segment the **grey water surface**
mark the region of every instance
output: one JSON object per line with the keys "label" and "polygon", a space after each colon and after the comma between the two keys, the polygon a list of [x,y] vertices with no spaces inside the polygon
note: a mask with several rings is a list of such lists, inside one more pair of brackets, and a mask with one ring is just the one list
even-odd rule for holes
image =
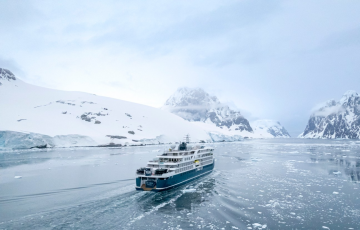
{"label": "grey water surface", "polygon": [[360,229],[360,141],[342,140],[274,139],[270,140],[248,140],[240,142],[208,144],[215,147],[216,166],[213,173],[183,186],[159,193],[135,191],[135,170],[168,147],[163,145],[155,146],[116,148],[79,148],[4,152],[0,153],[0,229]]}

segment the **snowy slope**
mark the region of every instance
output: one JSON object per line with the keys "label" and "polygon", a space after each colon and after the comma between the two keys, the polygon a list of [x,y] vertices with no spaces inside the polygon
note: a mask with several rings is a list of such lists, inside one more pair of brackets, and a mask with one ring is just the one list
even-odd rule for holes
{"label": "snowy slope", "polygon": [[[193,141],[205,140],[211,140],[206,132],[190,123],[177,116],[162,110],[147,106],[111,98],[103,97],[81,92],[72,92],[49,89],[28,84],[18,79],[9,71],[0,68],[0,105],[1,109],[0,120],[0,131],[12,131],[47,135],[51,137],[58,136],[55,142],[59,145],[83,145],[92,144],[127,143],[137,143],[146,139],[148,143],[169,142],[175,142],[183,139],[184,135],[190,134]],[[0,138],[0,147],[6,143],[4,133]],[[12,136],[7,133],[7,137]],[[78,137],[79,141],[75,141]]]}
{"label": "snowy slope", "polygon": [[251,122],[251,126],[253,127],[254,133],[255,133],[257,137],[270,138],[274,138],[272,137],[279,138],[288,138],[291,136],[290,135],[284,127],[279,122],[272,120],[265,119],[263,120],[257,120],[253,122]]}
{"label": "snowy slope", "polygon": [[360,95],[355,91],[349,89],[342,97],[339,101],[330,100],[318,106],[312,114],[304,131],[299,137],[304,138],[328,138],[332,139],[336,138],[355,139],[360,139]]}
{"label": "snowy slope", "polygon": [[169,111],[193,123],[210,134],[213,141],[228,141],[239,140],[243,138],[263,138],[286,137],[290,137],[287,131],[278,122],[270,120],[260,120],[250,124],[248,120],[242,116],[240,112],[232,110],[227,105],[220,102],[216,96],[212,96],[200,88],[193,88],[193,89],[184,87],[177,90],[165,103],[162,109]]}

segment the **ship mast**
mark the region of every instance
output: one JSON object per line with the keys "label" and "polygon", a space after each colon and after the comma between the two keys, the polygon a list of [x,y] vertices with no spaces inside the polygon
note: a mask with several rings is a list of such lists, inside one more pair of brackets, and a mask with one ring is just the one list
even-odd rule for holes
{"label": "ship mast", "polygon": [[185,139],[185,143],[188,143],[186,144],[190,143],[190,135],[188,134],[183,138]]}

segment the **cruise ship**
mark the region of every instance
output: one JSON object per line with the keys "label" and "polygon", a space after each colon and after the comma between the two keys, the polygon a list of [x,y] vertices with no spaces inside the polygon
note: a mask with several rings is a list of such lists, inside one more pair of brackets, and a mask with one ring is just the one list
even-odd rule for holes
{"label": "cruise ship", "polygon": [[172,145],[171,148],[147,163],[147,166],[136,170],[136,190],[157,192],[162,191],[181,185],[208,174],[212,172],[215,163],[213,155],[214,152],[214,148],[199,146],[192,147],[188,146],[186,142],[181,142],[178,147]]}

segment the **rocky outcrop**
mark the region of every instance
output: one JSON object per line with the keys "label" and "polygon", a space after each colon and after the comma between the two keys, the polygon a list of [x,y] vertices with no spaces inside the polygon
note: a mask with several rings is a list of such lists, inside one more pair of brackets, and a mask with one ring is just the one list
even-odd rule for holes
{"label": "rocky outcrop", "polygon": [[[14,74],[10,71],[6,69],[2,68],[0,68],[0,80],[5,80],[9,81],[14,80],[16,80],[16,78]],[[1,81],[0,82],[0,86],[2,85]]]}
{"label": "rocky outcrop", "polygon": [[304,138],[328,138],[332,139],[336,138],[355,139],[360,139],[360,96],[357,92],[350,90],[345,93],[339,101],[330,100],[319,106],[315,110],[312,114],[304,131],[299,137]]}

